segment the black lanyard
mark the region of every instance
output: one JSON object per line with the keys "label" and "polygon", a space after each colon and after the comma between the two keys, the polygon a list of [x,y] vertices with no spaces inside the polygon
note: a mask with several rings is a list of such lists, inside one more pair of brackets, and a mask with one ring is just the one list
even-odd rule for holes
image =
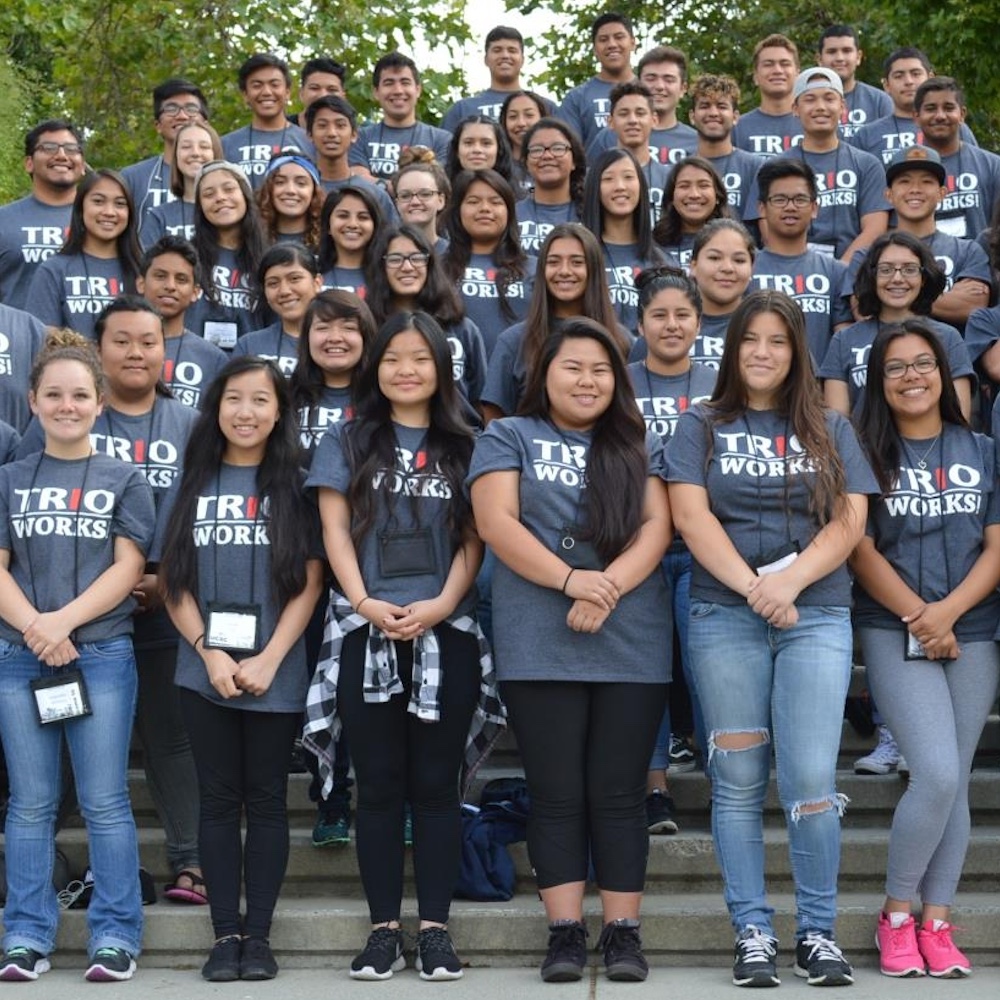
{"label": "black lanyard", "polygon": [[[217,539],[219,522],[219,510],[221,491],[221,470],[216,473],[215,488],[215,505],[213,515],[213,532],[210,546],[213,554],[213,578],[214,586],[213,601],[219,601],[218,551],[219,547]],[[250,602],[254,604],[256,559],[255,555],[257,532],[261,508],[263,501],[261,497],[254,496],[255,504],[253,526],[250,545],[251,550],[250,571],[250,586],[249,590]]]}
{"label": "black lanyard", "polygon": [[[758,528],[758,552],[763,553],[763,520],[762,477],[759,466],[767,459],[758,458],[753,440],[753,436],[746,410],[742,416],[747,435],[747,449],[749,456],[748,461],[757,460],[758,464],[758,470],[756,474],[756,485]],[[783,509],[786,532],[786,541],[792,543],[792,537],[790,523],[790,515],[788,467],[790,446],[789,423],[786,416],[784,434],[784,453],[782,457],[783,497]]]}

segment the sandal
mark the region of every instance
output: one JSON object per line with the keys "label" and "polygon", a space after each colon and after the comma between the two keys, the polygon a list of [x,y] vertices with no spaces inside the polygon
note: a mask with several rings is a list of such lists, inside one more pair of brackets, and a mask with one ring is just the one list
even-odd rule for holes
{"label": "sandal", "polygon": [[[174,882],[166,886],[164,894],[166,898],[174,902],[184,903],[194,905],[204,905],[208,903],[205,881],[202,876],[189,869],[182,869],[176,873]],[[185,886],[180,884],[182,880],[187,880],[191,885]]]}

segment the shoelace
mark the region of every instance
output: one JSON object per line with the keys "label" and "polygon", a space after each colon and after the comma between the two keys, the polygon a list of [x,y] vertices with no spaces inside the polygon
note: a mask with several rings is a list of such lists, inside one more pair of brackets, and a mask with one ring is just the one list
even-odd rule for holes
{"label": "shoelace", "polygon": [[397,942],[401,940],[401,931],[397,928],[381,927],[372,931],[365,952],[372,951],[389,954],[395,959],[397,952]]}
{"label": "shoelace", "polygon": [[549,949],[557,942],[559,947],[571,947],[586,951],[586,939],[588,935],[585,927],[576,922],[569,922],[550,925]]}
{"label": "shoelace", "polygon": [[597,951],[613,951],[619,954],[635,954],[641,952],[641,941],[637,927],[626,926],[616,922],[608,923],[603,929],[597,944]]}
{"label": "shoelace", "polygon": [[776,950],[774,939],[760,932],[757,928],[752,928],[751,933],[739,940],[739,947],[744,961],[753,962],[770,962],[775,958]]}
{"label": "shoelace", "polygon": [[439,927],[431,927],[420,931],[418,934],[418,945],[429,950],[451,952],[454,950],[450,937],[446,929]]}
{"label": "shoelace", "polygon": [[807,934],[803,942],[809,949],[809,960],[828,960],[845,961],[843,954],[833,941],[817,934]]}

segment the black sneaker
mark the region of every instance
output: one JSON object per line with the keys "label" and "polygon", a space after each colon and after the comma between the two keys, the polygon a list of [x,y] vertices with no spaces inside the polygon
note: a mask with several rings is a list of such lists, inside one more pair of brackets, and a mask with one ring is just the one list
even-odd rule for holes
{"label": "black sneaker", "polygon": [[21,981],[34,981],[51,968],[49,960],[45,955],[28,947],[22,946],[16,946],[4,952],[0,961],[0,981],[14,982]]}
{"label": "black sneaker", "polygon": [[463,974],[461,963],[456,954],[447,929],[443,927],[429,927],[418,932],[417,945],[416,968],[422,980],[452,980],[461,978]]}
{"label": "black sneaker", "polygon": [[251,936],[243,938],[239,966],[239,979],[246,981],[262,981],[274,979],[278,972],[278,965],[275,959],[268,940],[262,937]]}
{"label": "black sneaker", "polygon": [[564,982],[581,980],[587,960],[586,943],[587,932],[585,925],[581,922],[569,920],[555,922],[549,925],[550,932],[547,953],[540,970],[541,978],[547,982]]}
{"label": "black sneaker", "polygon": [[808,985],[827,986],[853,985],[853,970],[832,938],[817,932],[811,932],[797,943],[794,971],[795,975],[806,978]]}
{"label": "black sneaker", "polygon": [[240,965],[241,939],[239,935],[229,935],[219,939],[214,943],[208,959],[202,967],[201,974],[206,981],[213,982],[232,982],[240,979]]}
{"label": "black sneaker", "polygon": [[391,978],[392,974],[405,968],[405,959],[403,955],[403,940],[402,931],[398,928],[381,927],[373,930],[368,939],[364,951],[352,961],[350,969],[351,978],[362,980],[383,980]]}
{"label": "black sneaker", "polygon": [[697,761],[695,752],[689,740],[677,735],[672,735],[668,752],[669,762],[669,769],[677,773],[689,772],[696,769]]}
{"label": "black sneaker", "polygon": [[676,834],[679,828],[674,816],[674,804],[672,798],[658,790],[656,790],[646,797],[647,831],[652,834]]}
{"label": "black sneaker", "polygon": [[749,925],[736,939],[732,982],[736,985],[751,987],[770,987],[780,985],[776,964],[777,940],[773,937],[762,932],[753,925]]}
{"label": "black sneaker", "polygon": [[648,977],[648,964],[643,954],[639,932],[639,921],[631,919],[619,919],[604,926],[597,945],[598,950],[603,950],[607,978],[614,981],[638,982],[643,981]]}
{"label": "black sneaker", "polygon": [[102,982],[125,981],[132,977],[136,969],[136,964],[131,954],[124,949],[112,947],[97,949],[91,959],[90,964],[85,973],[85,980],[92,982]]}

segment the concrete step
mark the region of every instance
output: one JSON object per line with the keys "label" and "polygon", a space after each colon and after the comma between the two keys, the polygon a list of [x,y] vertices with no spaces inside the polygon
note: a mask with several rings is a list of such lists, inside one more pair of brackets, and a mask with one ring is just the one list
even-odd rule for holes
{"label": "concrete step", "polygon": [[[364,943],[370,926],[364,901],[315,895],[302,898],[282,898],[276,913],[271,938],[279,963],[285,968],[345,968]],[[653,965],[728,966],[732,959],[732,933],[721,896],[716,893],[684,894],[651,894],[644,899],[642,932],[645,951]],[[541,904],[534,895],[522,894],[507,903],[454,903],[450,930],[461,958],[471,966],[535,966],[541,961],[546,941],[546,927]],[[199,967],[206,957],[212,937],[207,909],[159,903],[146,909],[143,967]],[[957,941],[977,966],[1000,965],[1000,900],[994,892],[961,893],[951,916],[961,928]],[[877,962],[873,941],[876,915],[883,898],[874,892],[842,892],[838,901],[837,941],[854,964],[872,968]],[[776,930],[781,939],[781,967],[791,965],[794,934],[794,899],[787,893],[776,893],[769,898],[776,912]],[[81,954],[86,948],[85,914],[79,910],[64,913],[57,944],[61,953]],[[599,901],[593,893],[585,900],[592,947],[596,942],[599,925]],[[415,903],[409,899],[404,905],[404,927],[416,929]]]}
{"label": "concrete step", "polygon": [[[652,836],[647,869],[647,892],[659,894],[686,892],[721,893],[721,884],[710,832],[706,829],[687,829],[674,836]],[[295,826],[291,832],[291,849],[283,896],[310,896],[320,889],[332,895],[354,898],[362,895],[353,840],[350,844],[319,849],[312,847],[309,830]],[[875,828],[844,829],[841,848],[840,885],[843,890],[876,891],[882,886],[886,867],[888,830]],[[974,826],[960,884],[963,890],[1000,891],[1000,826]],[[782,828],[765,829],[765,862],[770,884],[775,891],[791,891],[792,881],[787,836]],[[160,887],[171,878],[161,831],[144,827],[140,831],[140,851],[143,864]],[[84,830],[64,830],[56,840],[75,874],[85,870],[87,854]],[[516,868],[519,888],[531,892],[534,884],[524,842],[509,847]]]}

